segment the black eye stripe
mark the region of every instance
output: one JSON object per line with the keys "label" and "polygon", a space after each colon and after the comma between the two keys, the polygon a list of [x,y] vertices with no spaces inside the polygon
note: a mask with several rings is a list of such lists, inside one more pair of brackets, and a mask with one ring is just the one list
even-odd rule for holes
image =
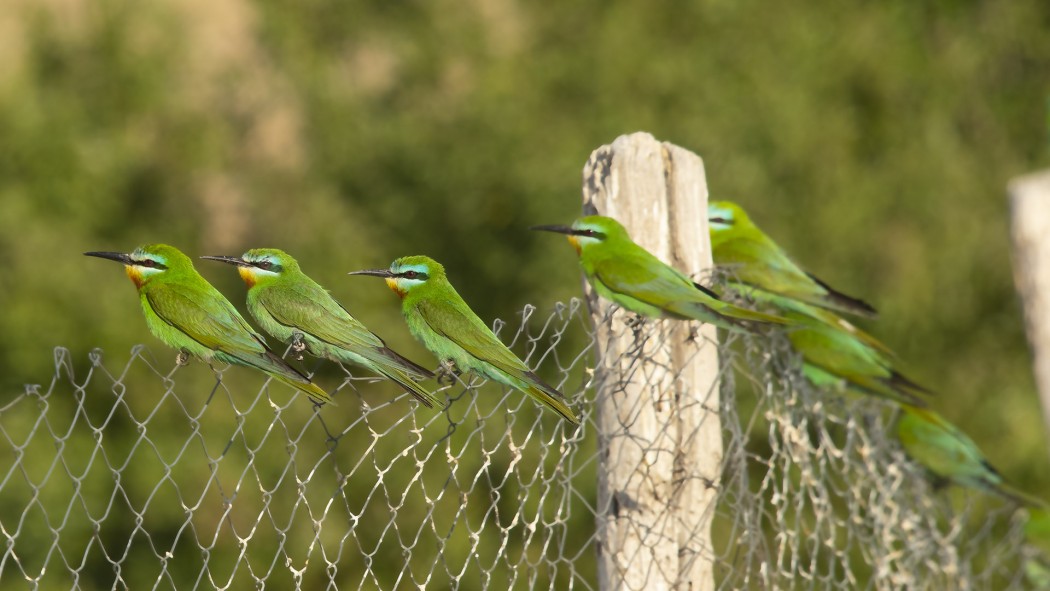
{"label": "black eye stripe", "polygon": [[709,223],[719,223],[729,225],[731,225],[735,222],[731,219],[724,218],[718,217],[709,218]]}
{"label": "black eye stripe", "polygon": [[150,268],[167,269],[166,266],[152,259],[144,259],[140,260],[134,260],[132,261],[134,265]]}
{"label": "black eye stripe", "polygon": [[397,276],[404,278],[411,279],[427,280],[429,276],[426,273],[413,270],[409,270],[401,273]]}

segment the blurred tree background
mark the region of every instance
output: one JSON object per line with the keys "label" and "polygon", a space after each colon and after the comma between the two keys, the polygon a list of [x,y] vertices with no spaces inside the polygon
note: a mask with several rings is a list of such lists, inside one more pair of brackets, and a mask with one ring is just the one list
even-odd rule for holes
{"label": "blurred tree background", "polygon": [[[883,318],[865,325],[900,352],[905,372],[940,392],[934,406],[973,436],[1011,481],[1032,492],[1050,490],[1050,467],[1011,270],[1005,183],[1013,176],[1048,164],[1047,100],[1050,84],[1050,4],[1042,0],[1003,2],[927,1],[775,3],[754,1],[525,3],[514,0],[347,1],[215,0],[8,0],[0,4],[0,243],[3,251],[0,371],[10,396],[53,375],[51,348],[66,345],[86,367],[86,351],[99,346],[119,364],[133,344],[145,342],[168,364],[168,351],[148,335],[132,287],[115,265],[81,257],[86,250],[129,250],[144,242],[171,242],[191,255],[240,253],[257,245],[283,247],[366,323],[411,357],[429,360],[403,327],[395,297],[374,280],[345,277],[349,270],[386,265],[398,255],[425,253],[447,264],[451,279],[483,318],[512,317],[528,302],[544,309],[581,291],[575,256],[562,240],[527,231],[531,224],[568,222],[579,214],[580,170],[591,150],[623,133],[644,130],[702,155],[713,197],[737,200],[798,259],[833,285],[875,303]],[[229,267],[201,262],[197,268],[240,306],[245,289]]]}

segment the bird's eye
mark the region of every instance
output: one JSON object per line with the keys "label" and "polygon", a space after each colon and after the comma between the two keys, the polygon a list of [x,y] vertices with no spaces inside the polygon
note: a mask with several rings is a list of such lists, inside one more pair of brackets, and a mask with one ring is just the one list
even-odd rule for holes
{"label": "bird's eye", "polygon": [[255,264],[260,268],[266,270],[270,269],[272,267],[272,263],[269,261],[264,260],[257,263]]}
{"label": "bird's eye", "polygon": [[416,271],[412,270],[410,270],[403,273],[403,277],[410,279],[415,279],[418,275]]}
{"label": "bird's eye", "polygon": [[156,266],[156,262],[150,259],[146,259],[137,263],[138,265],[151,268]]}

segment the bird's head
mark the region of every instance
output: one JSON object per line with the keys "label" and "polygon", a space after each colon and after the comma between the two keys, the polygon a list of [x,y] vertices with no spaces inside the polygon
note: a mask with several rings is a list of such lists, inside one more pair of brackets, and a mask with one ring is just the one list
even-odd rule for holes
{"label": "bird's head", "polygon": [[141,246],[130,253],[108,252],[86,252],[85,255],[94,257],[107,259],[123,263],[127,275],[139,288],[156,278],[187,270],[193,270],[192,261],[184,254],[175,247],[164,244],[150,244]]}
{"label": "bird's head", "polygon": [[351,272],[350,275],[371,275],[385,278],[389,288],[403,298],[413,290],[438,280],[444,279],[445,275],[444,267],[436,261],[426,256],[417,255],[404,257],[395,260],[388,269],[374,269]]}
{"label": "bird's head", "polygon": [[258,284],[264,284],[291,273],[299,272],[299,265],[293,257],[282,250],[270,248],[260,248],[247,251],[241,257],[225,256],[202,256],[203,259],[215,260],[237,266],[239,274],[249,288],[253,287]]}
{"label": "bird's head", "polygon": [[550,225],[534,226],[529,229],[564,234],[580,255],[588,248],[595,245],[622,239],[629,239],[626,229],[616,220],[607,216],[591,215],[576,219],[571,226]]}
{"label": "bird's head", "polygon": [[730,231],[734,229],[748,228],[753,225],[749,217],[742,207],[730,201],[714,201],[708,203],[708,220],[710,232],[713,234]]}
{"label": "bird's head", "polygon": [[711,246],[715,251],[727,241],[740,236],[743,233],[755,228],[745,211],[738,204],[728,201],[713,201],[708,203],[708,223]]}

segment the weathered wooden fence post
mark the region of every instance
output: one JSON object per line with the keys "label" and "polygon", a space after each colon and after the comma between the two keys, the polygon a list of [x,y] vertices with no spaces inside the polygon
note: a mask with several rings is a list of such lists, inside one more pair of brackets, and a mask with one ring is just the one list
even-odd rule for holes
{"label": "weathered wooden fence post", "polygon": [[1014,275],[1016,287],[1022,297],[1026,323],[1026,330],[1032,353],[1035,378],[1041,401],[1045,425],[1050,431],[1050,170],[1015,178],[1009,185],[1013,247],[1014,251]]}
{"label": "weathered wooden fence post", "polygon": [[[609,318],[612,305],[587,288],[588,299],[597,330],[598,361],[596,368],[599,463],[598,531],[600,588],[650,590],[673,589],[707,590],[713,588],[713,557],[710,534],[722,457],[716,333],[712,326],[691,322],[647,319],[643,330],[636,330],[627,323],[634,315],[620,309]],[[707,189],[702,159],[685,149],[655,140],[649,133],[634,133],[595,150],[583,170],[585,211],[593,208],[622,222],[634,240],[664,261],[693,275],[712,266],[706,217]]]}

